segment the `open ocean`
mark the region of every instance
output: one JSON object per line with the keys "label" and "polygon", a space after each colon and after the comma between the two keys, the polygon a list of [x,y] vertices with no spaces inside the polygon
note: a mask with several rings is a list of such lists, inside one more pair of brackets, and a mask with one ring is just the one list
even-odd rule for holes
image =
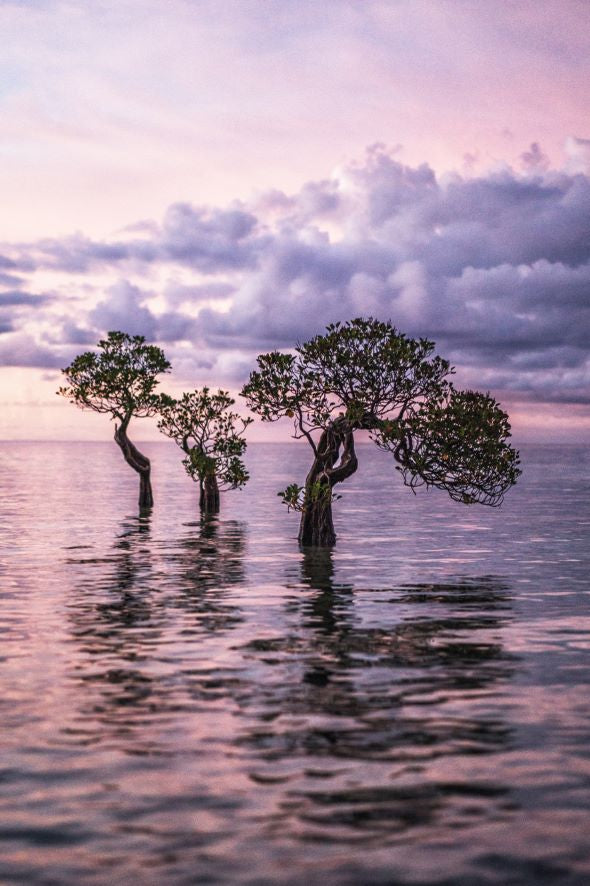
{"label": "open ocean", "polygon": [[325,886],[428,884],[455,886],[495,884],[586,886],[590,881],[590,459],[587,446],[525,446],[521,451],[523,474],[500,510],[461,506],[437,491],[415,495],[403,487],[389,457],[368,444],[359,446],[360,471],[339,489],[344,497],[335,505],[336,549],[300,552],[297,542],[298,518],[283,506],[275,493],[290,481],[303,481],[309,462],[308,446],[253,444],[246,454],[252,478],[245,490],[223,494],[220,517],[201,522],[196,488],[183,472],[179,451],[168,441],[141,446],[152,459],[155,506],[150,516],[137,515],[137,480],[113,443],[7,443],[0,444],[0,883],[4,884],[159,884],[305,884]]}

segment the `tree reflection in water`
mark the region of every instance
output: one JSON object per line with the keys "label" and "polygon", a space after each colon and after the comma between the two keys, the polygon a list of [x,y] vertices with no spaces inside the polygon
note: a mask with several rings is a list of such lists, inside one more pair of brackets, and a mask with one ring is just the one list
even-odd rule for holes
{"label": "tree reflection in water", "polygon": [[198,523],[188,524],[184,527],[185,532],[172,546],[167,540],[164,554],[167,574],[160,577],[162,584],[169,587],[171,598],[181,608],[195,616],[195,629],[202,631],[215,631],[233,626],[242,618],[234,603],[226,604],[227,589],[244,582],[245,578],[244,566],[245,532],[244,525],[237,521],[222,521],[215,515],[203,515]]}
{"label": "tree reflection in water", "polygon": [[[335,580],[334,554],[329,550],[306,551],[302,556],[300,578],[295,587],[247,588],[244,567],[245,536],[240,523],[212,518],[186,526],[180,539],[153,537],[149,516],[129,521],[106,559],[75,564],[83,576],[70,610],[71,635],[76,645],[71,674],[78,692],[78,715],[70,740],[164,759],[167,754],[183,755],[183,771],[211,797],[226,798],[225,789],[206,768],[227,760],[251,786],[254,831],[267,838],[316,839],[383,845],[426,826],[467,827],[489,815],[496,820],[514,811],[504,785],[494,778],[491,756],[510,747],[512,737],[499,696],[515,665],[503,647],[502,628],[513,617],[509,592],[496,578],[464,578],[437,584],[392,587],[385,590],[359,589]],[[198,794],[193,801],[187,779],[185,802],[199,809]],[[135,809],[131,790],[128,808]],[[160,764],[161,779],[168,770]]]}
{"label": "tree reflection in water", "polygon": [[[359,590],[335,583],[333,553],[329,550],[309,550],[302,553],[301,580],[306,590],[289,603],[293,615],[299,611],[299,628],[286,637],[250,641],[247,653],[263,658],[267,665],[264,709],[241,742],[254,752],[254,779],[261,777],[260,764],[271,770],[294,766],[297,760],[305,767],[306,783],[293,786],[284,805],[285,819],[308,840],[319,826],[325,838],[398,840],[407,829],[427,825],[440,817],[464,827],[475,821],[483,808],[499,817],[513,809],[504,786],[495,783],[493,766],[477,765],[477,779],[465,774],[464,761],[507,750],[513,735],[495,698],[496,688],[513,676],[514,660],[503,648],[500,629],[512,616],[507,588],[495,578],[461,578],[455,582],[397,587],[386,591]],[[300,664],[297,679],[286,680],[281,663],[285,653]],[[329,779],[329,789],[318,789],[318,779]],[[281,679],[273,679],[272,669],[281,669]],[[454,761],[460,757],[463,770]]]}
{"label": "tree reflection in water", "polygon": [[[232,586],[243,581],[244,528],[239,522],[207,517],[195,524],[188,524],[179,540],[164,539],[160,545],[152,536],[149,511],[128,519],[113,546],[113,553],[102,559],[70,560],[69,567],[82,574],[68,611],[71,636],[77,648],[72,658],[71,677],[77,686],[84,687],[77,726],[66,730],[84,743],[122,739],[125,753],[150,753],[161,747],[156,734],[168,717],[190,707],[194,700],[186,697],[187,686],[179,685],[177,670],[182,662],[184,644],[235,628],[242,621],[239,607],[224,600]],[[209,671],[205,666],[202,681],[206,692]]]}

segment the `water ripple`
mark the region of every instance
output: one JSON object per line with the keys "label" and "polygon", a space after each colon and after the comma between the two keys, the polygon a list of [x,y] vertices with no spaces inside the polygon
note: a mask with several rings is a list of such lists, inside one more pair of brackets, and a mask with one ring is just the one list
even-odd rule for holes
{"label": "water ripple", "polygon": [[253,483],[244,493],[224,496],[220,518],[200,519],[194,493],[171,446],[152,443],[157,504],[152,514],[134,514],[135,482],[108,444],[83,444],[1,444],[0,477],[5,494],[0,512],[0,672],[1,676],[0,879],[8,883],[112,883],[371,884],[586,884],[590,875],[585,839],[590,781],[587,654],[590,646],[588,513],[589,459],[584,449],[533,448],[524,454],[525,474],[501,512],[462,508],[435,494],[415,497],[400,487],[379,452],[370,461],[362,445],[363,473],[346,488],[336,516],[339,538],[335,551],[298,551],[295,520],[277,501],[275,491],[307,467],[304,447],[257,446],[248,453]]}

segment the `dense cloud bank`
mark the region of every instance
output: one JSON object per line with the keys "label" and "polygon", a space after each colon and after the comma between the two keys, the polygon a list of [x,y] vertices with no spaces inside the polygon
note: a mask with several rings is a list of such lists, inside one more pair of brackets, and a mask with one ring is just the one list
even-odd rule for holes
{"label": "dense cloud bank", "polygon": [[[111,328],[123,329],[162,343],[174,362],[177,355],[185,375],[239,383],[258,350],[287,347],[319,331],[329,322],[364,314],[390,320],[408,334],[435,339],[440,352],[461,368],[464,381],[499,392],[511,391],[527,399],[581,403],[590,402],[590,179],[587,173],[549,171],[537,145],[523,156],[523,173],[508,168],[480,177],[436,176],[427,165],[408,168],[379,146],[370,149],[362,162],[341,170],[330,180],[308,183],[294,196],[275,191],[224,209],[173,204],[160,224],[148,221],[133,225],[111,242],[94,242],[81,235],[26,244],[5,244],[0,254],[0,361],[55,367]],[[63,281],[49,293],[36,290],[35,281],[48,273]],[[76,296],[72,281],[83,284]]]}

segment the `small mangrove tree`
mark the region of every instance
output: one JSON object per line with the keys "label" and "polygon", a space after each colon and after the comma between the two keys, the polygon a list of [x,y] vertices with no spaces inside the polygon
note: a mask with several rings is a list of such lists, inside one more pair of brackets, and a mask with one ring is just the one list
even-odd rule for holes
{"label": "small mangrove tree", "polygon": [[94,352],[88,351],[76,357],[70,366],[62,370],[68,383],[56,392],[81,408],[109,415],[116,422],[114,438],[126,461],[140,476],[139,507],[144,508],[151,507],[153,503],[150,460],[130,440],[127,433],[131,419],[156,415],[161,398],[154,392],[158,384],[157,375],[169,371],[170,365],[163,352],[159,347],[147,344],[143,336],[131,336],[121,331],[111,331],[104,340],[98,342],[98,350]]}
{"label": "small mangrove tree", "polygon": [[235,402],[227,392],[220,390],[214,393],[205,387],[183,395],[178,400],[162,394],[160,401],[158,428],[176,442],[185,454],[183,463],[188,474],[194,481],[199,483],[201,510],[205,513],[217,513],[220,503],[220,489],[236,489],[244,485],[249,477],[241,458],[247,446],[243,433],[252,420],[230,410]]}

